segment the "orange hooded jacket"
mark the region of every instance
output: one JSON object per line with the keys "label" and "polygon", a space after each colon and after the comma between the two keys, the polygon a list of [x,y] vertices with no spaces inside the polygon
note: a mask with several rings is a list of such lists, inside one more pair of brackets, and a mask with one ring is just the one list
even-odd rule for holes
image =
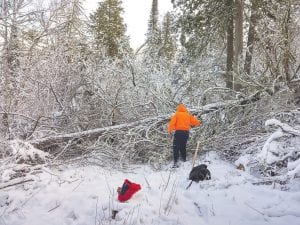
{"label": "orange hooded jacket", "polygon": [[170,133],[174,130],[184,130],[189,131],[192,125],[193,126],[197,126],[201,125],[201,121],[199,120],[188,112],[187,108],[182,104],[179,104],[176,112],[171,118],[170,123],[169,121],[168,132]]}

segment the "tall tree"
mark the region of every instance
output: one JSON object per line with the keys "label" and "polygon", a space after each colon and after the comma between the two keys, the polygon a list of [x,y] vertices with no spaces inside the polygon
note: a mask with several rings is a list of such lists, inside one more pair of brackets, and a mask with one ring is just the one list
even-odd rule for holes
{"label": "tall tree", "polygon": [[244,20],[243,16],[244,6],[244,0],[235,0],[235,7],[236,11],[235,20],[235,47],[234,45],[235,53],[235,64],[237,64],[237,67],[241,59],[243,51],[243,24]]}
{"label": "tall tree", "polygon": [[161,44],[162,40],[161,36],[161,32],[159,24],[158,15],[159,17],[158,6],[158,0],[152,0],[152,5],[150,13],[150,17],[148,23],[148,29],[146,35],[146,51],[149,56],[154,59],[159,55],[159,52],[162,45]]}
{"label": "tall tree", "polygon": [[170,12],[168,12],[164,17],[164,18],[162,26],[162,47],[161,47],[159,55],[163,56],[164,57],[168,60],[172,60],[175,56],[176,50],[176,38],[174,34],[174,20]]}
{"label": "tall tree", "polygon": [[63,20],[64,21],[62,30],[64,34],[69,41],[73,40],[76,38],[80,38],[82,31],[83,25],[83,21],[81,17],[83,13],[82,2],[82,0],[61,0],[60,4],[64,6],[65,7],[61,7],[61,11],[63,14],[61,15],[64,15]]}
{"label": "tall tree", "polygon": [[247,43],[245,60],[244,65],[244,70],[247,75],[250,75],[251,71],[252,60],[253,56],[253,52],[255,41],[255,28],[257,24],[257,13],[258,5],[257,0],[253,0],[251,1],[250,18],[249,23],[248,34]]}
{"label": "tall tree", "polygon": [[227,28],[227,52],[226,71],[226,87],[232,89],[234,86],[233,66],[234,56],[234,29],[233,10],[233,0],[226,0],[226,4],[228,15],[226,20],[227,22],[226,26]]}
{"label": "tall tree", "polygon": [[281,31],[284,42],[283,47],[284,45],[283,60],[283,74],[286,82],[287,82],[288,85],[292,79],[291,66],[291,47],[290,49],[291,41],[291,30],[290,26],[291,22],[291,14],[292,6],[291,1],[287,1],[286,4],[285,11],[282,20],[282,31]]}
{"label": "tall tree", "polygon": [[235,33],[234,30],[235,6],[235,0],[229,0],[220,1],[214,0],[203,0],[199,1],[195,0],[188,1],[172,0],[174,6],[179,9],[179,25],[181,26],[182,38],[181,38],[183,46],[186,47],[191,57],[199,58],[209,44],[219,43],[225,36],[227,53],[225,81],[226,81],[226,87],[230,88],[234,88],[234,78],[233,74],[234,64],[234,37]]}
{"label": "tall tree", "polygon": [[177,9],[178,26],[180,27],[181,35],[181,43],[187,50],[190,56],[191,57],[196,58],[200,57],[205,50],[209,43],[213,43],[220,42],[220,37],[224,38],[226,34],[227,27],[228,7],[226,7],[225,1],[211,0],[200,0],[202,1],[194,0],[186,1],[176,0],[172,0],[173,6]]}
{"label": "tall tree", "polygon": [[91,20],[91,27],[94,34],[95,42],[99,49],[104,48],[105,55],[111,57],[118,57],[122,56],[122,51],[129,51],[129,43],[127,38],[125,35],[126,27],[123,21],[122,12],[123,14],[122,1],[120,0],[105,0],[100,2],[98,7],[95,13],[90,16]]}
{"label": "tall tree", "polygon": [[242,72],[243,68],[240,68],[241,62],[242,62],[243,52],[243,30],[244,20],[243,16],[244,6],[244,0],[235,0],[235,9],[236,11],[234,19],[235,19],[234,26],[234,54],[234,71],[235,75],[233,81],[233,89],[239,91],[242,87],[239,77],[240,73]]}
{"label": "tall tree", "polygon": [[21,29],[19,28],[23,25],[28,21],[26,19],[22,19],[21,10],[25,7],[28,2],[24,0],[2,0],[0,7],[0,21],[3,23],[0,29],[4,32],[1,32],[2,36],[3,43],[2,50],[2,58],[1,62],[2,66],[1,77],[4,82],[0,85],[3,86],[1,93],[2,100],[0,105],[4,110],[5,112],[2,116],[2,124],[4,128],[5,135],[10,136],[9,119],[9,115],[8,113],[16,107],[18,103],[18,99],[16,98],[20,83],[18,82],[18,78],[19,74],[18,71],[20,64],[19,58],[21,53],[20,44]]}

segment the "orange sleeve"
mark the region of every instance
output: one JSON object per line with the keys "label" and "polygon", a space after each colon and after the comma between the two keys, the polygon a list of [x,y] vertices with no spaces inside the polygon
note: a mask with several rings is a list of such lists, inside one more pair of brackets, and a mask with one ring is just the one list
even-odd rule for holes
{"label": "orange sleeve", "polygon": [[192,115],[191,114],[190,119],[191,126],[197,126],[201,125],[201,121],[196,118],[196,117]]}
{"label": "orange sleeve", "polygon": [[170,133],[175,129],[176,119],[176,114],[173,116],[172,116],[168,126],[168,132]]}

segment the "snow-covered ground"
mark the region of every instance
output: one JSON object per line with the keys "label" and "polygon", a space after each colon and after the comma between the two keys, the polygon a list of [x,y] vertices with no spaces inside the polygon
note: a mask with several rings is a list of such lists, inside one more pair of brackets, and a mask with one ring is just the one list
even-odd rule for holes
{"label": "snow-covered ground", "polygon": [[[212,180],[195,183],[186,191],[186,187],[190,183],[187,179],[191,168],[191,162],[182,163],[179,169],[172,170],[168,164],[164,170],[156,171],[145,165],[136,165],[126,172],[105,169],[93,166],[84,167],[64,166],[61,170],[55,169],[43,168],[43,172],[35,175],[35,181],[0,190],[0,225],[75,225],[129,224],[164,225],[262,225],[266,224],[279,225],[300,225],[300,178],[295,178],[287,185],[282,186],[278,184],[266,185],[258,185],[254,183],[262,181],[250,175],[247,171],[237,170],[235,166],[219,159],[216,154],[211,153],[200,160],[206,163],[212,175]],[[141,184],[142,189],[134,195],[132,199],[125,203],[117,202],[116,188],[120,186],[126,178],[133,182]],[[118,210],[116,218],[112,220],[111,215],[112,210]]]}

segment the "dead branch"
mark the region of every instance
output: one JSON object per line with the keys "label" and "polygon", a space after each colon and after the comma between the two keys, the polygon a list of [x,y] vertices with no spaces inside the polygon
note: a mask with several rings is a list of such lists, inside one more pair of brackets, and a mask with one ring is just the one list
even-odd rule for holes
{"label": "dead branch", "polygon": [[25,183],[33,181],[35,181],[31,178],[28,178],[19,180],[14,180],[11,182],[6,183],[8,184],[4,184],[0,185],[0,189],[4,189],[9,187],[14,186]]}
{"label": "dead branch", "polygon": [[263,213],[260,211],[256,209],[247,203],[245,203],[247,202],[243,203],[251,209],[264,216],[267,214]]}
{"label": "dead branch", "polygon": [[50,212],[56,209],[61,206],[61,204],[56,202],[56,206],[55,206],[47,211],[48,212]]}
{"label": "dead branch", "polygon": [[39,115],[35,122],[33,129],[31,131],[27,136],[29,139],[35,131],[37,127],[39,122],[42,117],[43,116]]}
{"label": "dead branch", "polygon": [[283,123],[282,123],[279,121],[275,119],[271,119],[273,120],[268,120],[266,125],[268,126],[272,126],[279,127],[283,132],[291,134],[296,136],[300,136],[300,130],[295,129],[287,124]]}

